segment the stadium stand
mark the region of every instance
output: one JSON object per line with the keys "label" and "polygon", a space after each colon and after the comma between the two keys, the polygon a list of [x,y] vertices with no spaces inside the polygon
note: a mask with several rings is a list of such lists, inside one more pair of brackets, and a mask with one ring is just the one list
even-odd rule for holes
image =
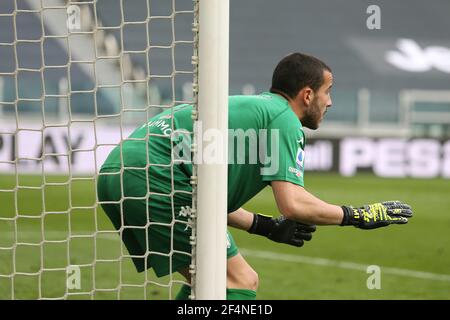
{"label": "stadium stand", "polygon": [[[410,1],[408,6],[386,0],[376,2],[381,10],[381,29],[369,30],[366,24],[369,1],[351,0],[321,0],[304,2],[293,0],[268,1],[249,0],[231,3],[230,44],[230,94],[260,92],[268,89],[270,82],[268,76],[281,56],[294,51],[310,53],[323,59],[332,67],[335,77],[333,100],[335,106],[327,115],[322,135],[347,134],[353,130],[369,135],[376,135],[381,131],[388,135],[405,136],[430,134],[428,127],[434,126],[435,135],[442,137],[450,136],[450,41],[448,37],[450,22],[445,13],[450,11],[450,2],[443,0],[437,0],[431,4],[417,0]],[[151,106],[163,105],[174,96],[181,102],[188,93],[190,78],[181,71],[190,68],[191,38],[191,15],[183,12],[183,1],[175,1],[177,12],[173,26],[169,15],[172,3],[164,1],[128,0],[98,0],[96,4],[97,21],[100,26],[107,27],[96,42],[103,52],[125,50],[121,68],[132,79],[148,79]],[[19,71],[18,76],[18,98],[38,99],[43,95],[57,95],[65,85],[64,79],[69,78],[72,92],[70,104],[72,113],[90,115],[95,113],[93,105],[97,101],[98,114],[116,114],[120,108],[120,87],[96,91],[93,70],[79,63],[72,63],[69,69],[67,45],[62,40],[45,37],[42,54],[39,40],[42,36],[41,19],[36,14],[23,11],[16,16],[17,38],[37,41],[14,43],[14,17],[5,15],[0,17],[0,43],[5,44],[0,46],[0,73],[12,73],[17,66],[38,71]],[[16,99],[15,78],[12,74],[0,76],[0,100],[9,103]],[[134,105],[145,107],[147,103],[146,91],[130,85],[128,94]],[[117,79],[120,66],[119,62],[97,71],[96,78]],[[40,111],[41,101],[19,101],[18,111],[28,114]],[[77,44],[80,60],[93,52],[92,42],[70,37]],[[49,114],[61,112],[61,99],[46,96],[44,100],[45,109]],[[55,28],[47,21],[61,19],[56,13],[52,19],[44,16],[44,33],[54,36]],[[86,2],[83,18],[91,21],[91,25],[84,28],[93,28],[94,7]],[[14,0],[1,0],[0,13],[9,14],[14,8]],[[34,1],[19,1],[20,9],[32,10]],[[12,115],[15,110],[7,103],[0,110],[5,116]],[[427,20],[426,28],[420,21],[422,13],[435,18]],[[156,17],[146,21],[147,9]],[[163,77],[174,74],[174,83]],[[44,66],[44,82],[38,70]],[[416,63],[418,69],[409,71]],[[18,58],[15,62],[14,47]]]}

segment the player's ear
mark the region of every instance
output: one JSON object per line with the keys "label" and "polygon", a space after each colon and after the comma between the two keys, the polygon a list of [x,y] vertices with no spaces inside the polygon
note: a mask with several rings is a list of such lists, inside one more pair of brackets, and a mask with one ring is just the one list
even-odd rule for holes
{"label": "player's ear", "polygon": [[299,91],[296,97],[297,102],[300,102],[302,105],[309,106],[313,100],[314,96],[314,91],[308,86],[306,86]]}

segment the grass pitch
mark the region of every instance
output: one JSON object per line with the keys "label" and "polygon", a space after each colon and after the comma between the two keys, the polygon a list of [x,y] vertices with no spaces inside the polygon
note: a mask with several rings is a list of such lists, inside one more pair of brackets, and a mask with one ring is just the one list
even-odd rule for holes
{"label": "grass pitch", "polygon": [[[319,226],[311,241],[300,248],[274,243],[264,238],[236,230],[231,230],[244,256],[259,274],[260,284],[258,299],[450,299],[450,181],[441,179],[383,179],[368,175],[345,178],[336,175],[307,173],[305,182],[308,190],[322,199],[331,203],[359,205],[386,200],[401,200],[411,204],[415,214],[407,225],[397,225],[375,230],[361,230],[351,227]],[[0,176],[0,275],[0,299],[66,298],[71,299],[167,299],[175,296],[181,284],[179,276],[156,278],[151,270],[142,274],[137,274],[129,258],[121,258],[121,254],[127,254],[111,224],[100,208],[95,210],[95,187],[92,179],[77,179],[68,184],[67,177],[47,176],[18,176]],[[275,215],[279,212],[268,187],[244,207],[248,210]],[[78,265],[81,279],[79,288],[68,289],[66,269],[69,265]],[[371,274],[365,270],[370,264],[380,267],[380,289],[368,289],[367,282]]]}

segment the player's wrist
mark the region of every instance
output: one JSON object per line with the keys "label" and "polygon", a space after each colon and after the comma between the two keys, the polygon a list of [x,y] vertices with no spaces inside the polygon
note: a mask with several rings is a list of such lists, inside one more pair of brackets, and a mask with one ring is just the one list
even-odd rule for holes
{"label": "player's wrist", "polygon": [[354,207],[342,205],[341,207],[343,211],[343,218],[341,223],[340,226],[344,226],[353,225],[353,226],[358,225],[359,220],[355,218],[353,208]]}
{"label": "player's wrist", "polygon": [[256,234],[261,235],[267,237],[271,232],[275,224],[272,218],[268,216],[260,215],[262,214],[253,213],[253,221],[251,226],[247,231],[252,234]]}

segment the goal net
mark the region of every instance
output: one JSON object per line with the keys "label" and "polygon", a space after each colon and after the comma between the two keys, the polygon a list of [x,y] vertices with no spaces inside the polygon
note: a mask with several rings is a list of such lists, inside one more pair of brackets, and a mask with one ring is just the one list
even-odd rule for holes
{"label": "goal net", "polygon": [[[136,128],[158,113],[183,103],[188,103],[198,107],[198,22],[199,0],[104,0],[82,1],[50,0],[1,0],[0,5],[0,279],[0,299],[173,299],[186,280],[177,273],[158,279],[151,269],[141,273],[136,273],[130,257],[117,232],[102,210],[96,194],[96,184],[99,170],[110,151]],[[191,272],[196,280],[196,265],[205,265],[194,259],[191,265]],[[193,185],[194,207],[197,203],[197,186]],[[221,298],[206,291],[201,297]],[[192,241],[195,245],[197,231],[193,230]],[[199,183],[205,177],[199,174]]]}

